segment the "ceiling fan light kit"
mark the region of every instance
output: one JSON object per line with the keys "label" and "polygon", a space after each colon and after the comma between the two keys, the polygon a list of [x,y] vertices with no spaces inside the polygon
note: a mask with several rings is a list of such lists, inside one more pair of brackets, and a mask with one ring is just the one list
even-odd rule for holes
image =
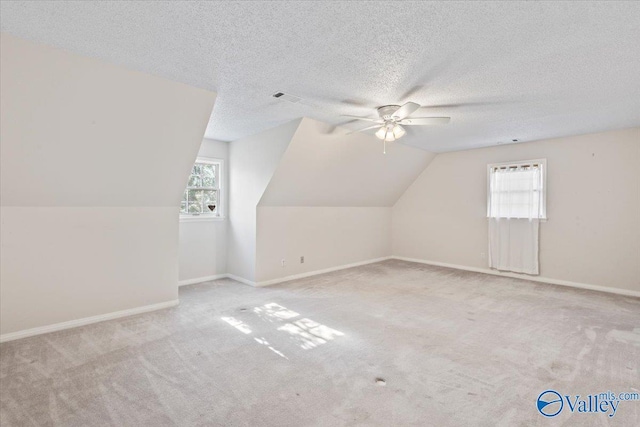
{"label": "ceiling fan light kit", "polygon": [[400,138],[406,134],[406,131],[401,126],[397,124],[393,124],[389,123],[384,126],[379,128],[379,129],[375,134],[376,137],[384,141],[388,142],[392,142]]}
{"label": "ceiling fan light kit", "polygon": [[359,120],[377,123],[378,124],[359,130],[364,131],[371,129],[378,128],[375,134],[376,137],[382,140],[384,144],[384,149],[383,151],[386,155],[386,143],[395,141],[404,136],[406,132],[402,125],[419,126],[441,124],[446,124],[450,121],[450,117],[429,117],[409,118],[410,115],[418,109],[420,105],[412,102],[408,102],[401,106],[397,105],[388,105],[377,108],[379,118],[375,119],[364,117],[346,116]]}

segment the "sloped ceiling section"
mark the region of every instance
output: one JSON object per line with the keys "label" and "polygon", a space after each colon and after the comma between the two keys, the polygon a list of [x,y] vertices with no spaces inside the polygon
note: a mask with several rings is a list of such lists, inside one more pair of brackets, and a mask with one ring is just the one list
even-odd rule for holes
{"label": "sloped ceiling section", "polygon": [[190,168],[197,154],[216,96],[213,92],[189,86],[22,40],[2,32],[1,39],[2,58],[1,69],[1,206],[117,206],[178,206]]}
{"label": "sloped ceiling section", "polygon": [[386,207],[393,206],[406,189],[428,165],[436,154],[397,143],[387,145],[387,154],[383,154],[382,142],[371,135],[359,133],[347,135],[345,129],[333,128],[329,125],[309,118],[303,118],[279,164],[260,201],[259,206]]}

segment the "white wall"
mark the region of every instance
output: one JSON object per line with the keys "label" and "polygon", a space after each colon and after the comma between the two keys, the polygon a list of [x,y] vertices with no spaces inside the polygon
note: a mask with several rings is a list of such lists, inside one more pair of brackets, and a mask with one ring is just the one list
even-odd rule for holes
{"label": "white wall", "polygon": [[222,219],[211,219],[181,220],[179,227],[179,284],[191,283],[227,273],[227,240],[228,222],[227,213],[228,209],[229,177],[228,169],[229,157],[229,143],[208,139],[204,139],[197,156],[223,160],[221,196],[222,202],[220,214]]}
{"label": "white wall", "polygon": [[[391,223],[391,207],[405,190],[434,158],[435,154],[400,144],[389,144],[387,155],[383,154],[382,143],[372,135],[356,133],[347,136],[342,128],[331,132],[326,124],[304,117],[295,133],[260,201],[257,222],[257,282],[263,282],[315,271],[368,261],[391,255],[390,227]],[[300,263],[300,256],[305,256],[305,264]],[[281,264],[283,258],[286,262],[284,269]]]}
{"label": "white wall", "polygon": [[176,300],[178,272],[178,205],[192,164],[195,158],[215,100],[213,93],[21,40],[3,33],[1,37],[0,105],[1,123],[0,151],[2,223],[0,239],[0,333],[5,334],[41,326]]}
{"label": "white wall", "polygon": [[228,255],[227,268],[229,274],[251,281],[255,281],[256,255],[256,236],[257,206],[283,154],[287,148],[300,122],[296,120],[252,136],[230,143],[229,154],[229,186],[230,190],[229,205]]}
{"label": "white wall", "polygon": [[[391,256],[391,208],[387,207],[275,207],[259,206],[258,211],[258,243],[257,276],[259,282],[267,281],[286,277]],[[305,262],[300,264],[300,256],[305,256]],[[286,260],[285,266],[280,265],[282,258]]]}
{"label": "white wall", "polygon": [[631,129],[450,153],[439,154],[393,207],[393,255],[478,268],[487,268],[486,173],[487,164],[499,162],[544,158],[548,160],[548,220],[540,226],[540,275],[549,278],[593,285],[640,291],[640,159],[640,128]]}

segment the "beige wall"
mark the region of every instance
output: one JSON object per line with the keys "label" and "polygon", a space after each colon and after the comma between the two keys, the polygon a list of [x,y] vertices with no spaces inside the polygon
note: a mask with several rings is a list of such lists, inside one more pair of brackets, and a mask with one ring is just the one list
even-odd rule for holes
{"label": "beige wall", "polygon": [[[391,252],[391,207],[271,207],[259,206],[258,213],[257,250],[259,255],[257,261],[257,281],[261,282],[390,256]],[[305,263],[300,263],[300,256],[305,256]],[[280,265],[282,258],[286,260],[285,266]]]}
{"label": "beige wall", "polygon": [[2,33],[1,92],[0,102],[2,116],[1,199],[3,206],[178,206],[192,163],[196,156],[215,98],[214,93],[119,67],[45,46],[31,43]]}
{"label": "beige wall", "polygon": [[[257,222],[257,258],[256,282],[264,282],[377,259],[391,255],[390,229],[391,223],[391,207],[433,158],[435,154],[400,144],[388,144],[387,155],[383,154],[381,141],[371,135],[358,133],[347,135],[344,129],[333,129],[324,123],[305,118],[300,123],[287,149],[284,153],[259,203]],[[305,263],[300,263],[300,256],[305,256]],[[286,259],[285,268],[280,262]]]}
{"label": "beige wall", "polygon": [[1,207],[0,211],[1,219],[1,240],[0,263],[2,267],[0,293],[2,334],[171,301],[177,300],[178,256],[177,207]]}
{"label": "beige wall", "polygon": [[499,162],[546,158],[548,162],[548,221],[540,226],[540,265],[542,277],[600,286],[640,291],[640,158],[640,128],[441,154],[437,156],[394,206],[392,223],[393,255],[398,256],[478,268],[487,268],[486,174],[487,164]]}
{"label": "beige wall", "polygon": [[426,167],[436,154],[400,144],[388,144],[387,154],[383,154],[382,142],[371,134],[357,133],[346,135],[346,130],[341,128],[333,130],[326,124],[309,118],[303,118],[260,201],[260,206],[333,206],[337,207],[348,206],[358,207],[371,206],[393,206],[406,189]]}
{"label": "beige wall", "polygon": [[6,334],[68,321],[177,300],[178,262],[178,205],[192,164],[195,158],[215,100],[213,93],[18,39],[3,33],[1,37],[0,86],[0,156],[2,223],[0,238],[0,334]]}

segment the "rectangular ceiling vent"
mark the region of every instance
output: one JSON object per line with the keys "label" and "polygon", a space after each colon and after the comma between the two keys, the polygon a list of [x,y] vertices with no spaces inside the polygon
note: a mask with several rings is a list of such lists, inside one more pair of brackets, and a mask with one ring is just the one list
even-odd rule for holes
{"label": "rectangular ceiling vent", "polygon": [[297,103],[301,101],[301,98],[298,97],[293,95],[282,93],[284,92],[278,92],[272,95],[275,98],[293,103]]}

